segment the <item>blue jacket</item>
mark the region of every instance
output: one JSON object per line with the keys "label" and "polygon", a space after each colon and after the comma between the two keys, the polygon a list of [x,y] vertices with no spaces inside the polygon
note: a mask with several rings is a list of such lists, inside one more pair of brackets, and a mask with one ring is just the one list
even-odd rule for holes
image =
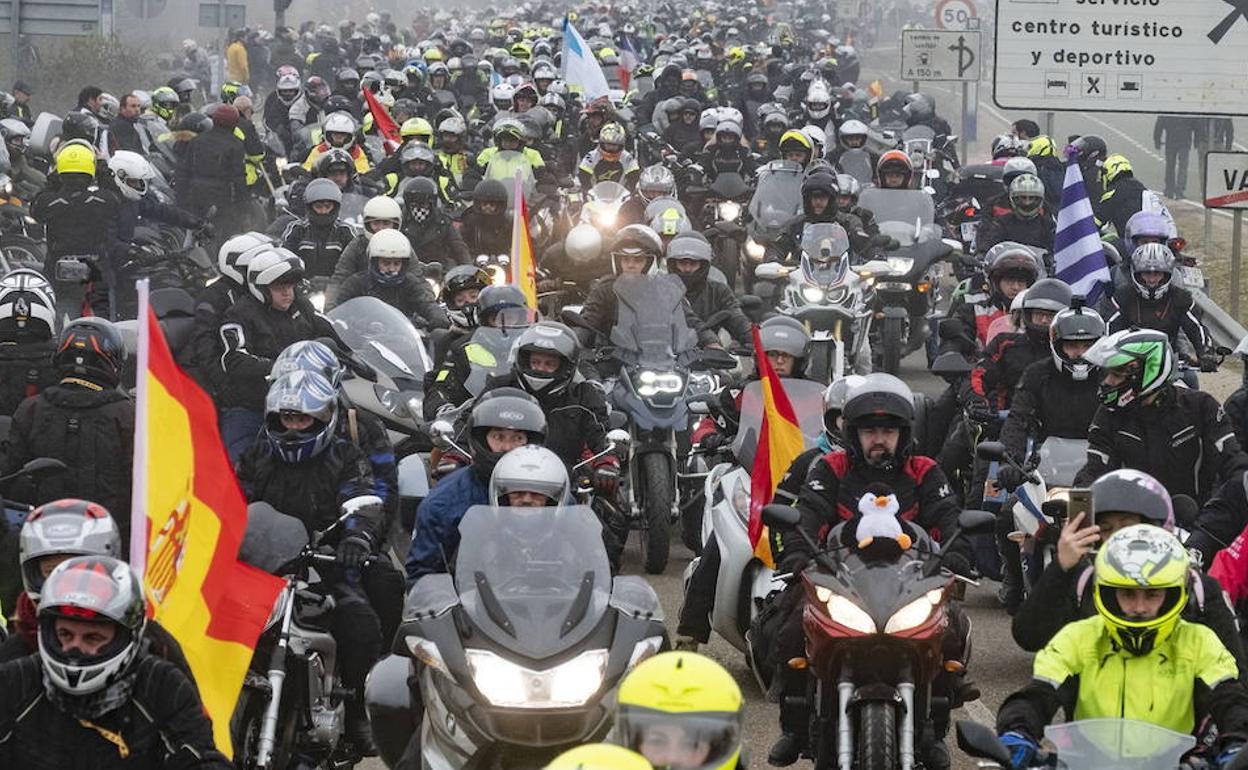
{"label": "blue jacket", "polygon": [[450,565],[445,559],[452,559],[459,543],[458,525],[470,506],[489,503],[487,483],[481,481],[473,467],[469,466],[453,472],[434,487],[417,509],[414,533],[405,564],[409,588],[422,575],[450,571]]}

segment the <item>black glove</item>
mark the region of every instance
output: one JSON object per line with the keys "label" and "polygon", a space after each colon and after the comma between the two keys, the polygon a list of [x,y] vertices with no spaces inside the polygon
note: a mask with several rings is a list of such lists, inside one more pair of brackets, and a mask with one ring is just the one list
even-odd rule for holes
{"label": "black glove", "polygon": [[713,452],[725,443],[725,438],[720,432],[711,432],[704,436],[699,442],[699,447],[706,452]]}
{"label": "black glove", "polygon": [[998,417],[998,411],[991,407],[987,399],[982,396],[975,395],[969,398],[965,407],[967,413],[975,422],[990,423],[995,422]]}
{"label": "black glove", "polygon": [[947,568],[953,573],[963,577],[970,578],[974,578],[972,566],[965,556],[960,553],[951,551],[942,555],[942,560],[943,566]]}
{"label": "black glove", "polygon": [[365,533],[359,532],[346,536],[339,542],[336,553],[336,559],[344,567],[350,569],[359,568],[367,560],[371,553],[371,541]]}
{"label": "black glove", "polygon": [[1218,371],[1219,362],[1217,356],[1211,353],[1206,353],[1199,356],[1199,368],[1202,373],[1212,373]]}
{"label": "black glove", "polygon": [[999,468],[996,480],[997,485],[1008,492],[1012,492],[1021,485],[1026,482],[1026,475],[1020,470],[1008,465],[1003,465]]}
{"label": "black glove", "polygon": [[606,497],[613,497],[618,490],[620,475],[619,468],[612,464],[605,464],[595,468],[593,479],[594,488],[598,495]]}

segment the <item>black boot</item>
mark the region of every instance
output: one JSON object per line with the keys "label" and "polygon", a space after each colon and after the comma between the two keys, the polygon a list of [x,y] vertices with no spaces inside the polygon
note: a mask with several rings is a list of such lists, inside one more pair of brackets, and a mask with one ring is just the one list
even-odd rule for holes
{"label": "black boot", "polygon": [[768,763],[773,766],[780,767],[785,767],[793,764],[799,759],[803,744],[800,736],[796,733],[784,732],[773,744],[768,755]]}
{"label": "black boot", "polygon": [[378,752],[373,740],[372,730],[365,710],[362,704],[348,703],[346,707],[345,722],[345,740],[351,744],[359,755],[365,757],[377,756]]}

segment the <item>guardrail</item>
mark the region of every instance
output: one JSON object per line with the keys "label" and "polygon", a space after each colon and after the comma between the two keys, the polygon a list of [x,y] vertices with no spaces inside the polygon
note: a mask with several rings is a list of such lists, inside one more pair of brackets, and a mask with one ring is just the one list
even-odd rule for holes
{"label": "guardrail", "polygon": [[1215,302],[1204,292],[1198,289],[1191,289],[1194,305],[1202,315],[1202,321],[1216,344],[1234,349],[1248,334],[1248,330],[1226,311]]}

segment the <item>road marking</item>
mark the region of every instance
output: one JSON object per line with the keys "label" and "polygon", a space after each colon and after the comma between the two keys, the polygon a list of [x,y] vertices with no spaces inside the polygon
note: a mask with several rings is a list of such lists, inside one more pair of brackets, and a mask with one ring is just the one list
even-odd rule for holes
{"label": "road marking", "polygon": [[996,728],[996,716],[993,711],[983,704],[982,700],[976,700],[962,704],[963,708],[971,719],[976,722],[995,730]]}

